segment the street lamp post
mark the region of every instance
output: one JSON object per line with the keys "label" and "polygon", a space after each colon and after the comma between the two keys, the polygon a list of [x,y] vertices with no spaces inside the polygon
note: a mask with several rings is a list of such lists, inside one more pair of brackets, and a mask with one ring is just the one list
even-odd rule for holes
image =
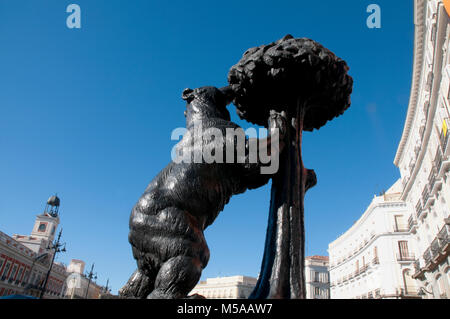
{"label": "street lamp post", "polygon": [[48,255],[48,253],[44,253],[40,255],[39,255],[34,258],[33,257],[33,262],[29,272],[25,280],[24,280],[26,283],[23,293],[26,294],[29,289],[31,288],[32,284],[30,281],[30,279],[32,276],[32,274],[36,261],[42,259]]}
{"label": "street lamp post", "polygon": [[49,269],[47,273],[45,281],[43,287],[42,287],[39,299],[42,299],[45,293],[45,292],[50,274],[52,269],[55,258],[57,253],[66,251],[65,247],[65,243],[60,243],[61,233],[62,235],[62,229],[61,229],[58,235],[58,236],[57,240],[53,243],[52,247],[48,246],[47,249],[55,250],[54,251],[53,256],[50,265]]}
{"label": "street lamp post", "polygon": [[88,295],[89,289],[89,287],[92,279],[96,280],[97,279],[97,275],[93,273],[94,266],[94,262],[91,267],[91,268],[90,272],[86,275],[88,279],[89,279],[87,288],[85,296],[85,298],[86,300]]}
{"label": "street lamp post", "polygon": [[109,277],[107,280],[106,286],[104,288],[104,292],[107,294],[109,291],[109,286],[108,288],[109,281]]}

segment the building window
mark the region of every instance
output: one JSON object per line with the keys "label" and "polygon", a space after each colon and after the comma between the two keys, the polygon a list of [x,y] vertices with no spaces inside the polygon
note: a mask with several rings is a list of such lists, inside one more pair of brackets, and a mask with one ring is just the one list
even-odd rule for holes
{"label": "building window", "polygon": [[395,231],[397,232],[401,232],[406,231],[406,225],[405,227],[404,217],[401,215],[397,215],[393,218],[395,218]]}
{"label": "building window", "polygon": [[399,248],[399,252],[400,260],[408,260],[409,256],[408,243],[407,241],[399,241],[398,244]]}
{"label": "building window", "polygon": [[316,298],[320,296],[320,288],[318,287],[314,287],[314,298]]}
{"label": "building window", "polygon": [[320,273],[315,271],[314,274],[314,282],[320,282]]}
{"label": "building window", "polygon": [[1,277],[1,280],[5,280],[9,272],[9,270],[11,265],[10,261],[8,264],[7,262],[5,268]]}
{"label": "building window", "polygon": [[24,276],[23,275],[23,280],[24,282],[28,281],[29,277],[28,279],[29,275],[29,271],[27,270],[26,269]]}
{"label": "building window", "polygon": [[14,278],[17,271],[18,266],[16,265],[14,265],[11,272],[9,277],[9,281],[12,281]]}
{"label": "building window", "polygon": [[24,270],[21,266],[16,277],[16,284],[20,284],[19,283],[21,280],[21,276],[23,272],[23,270]]}

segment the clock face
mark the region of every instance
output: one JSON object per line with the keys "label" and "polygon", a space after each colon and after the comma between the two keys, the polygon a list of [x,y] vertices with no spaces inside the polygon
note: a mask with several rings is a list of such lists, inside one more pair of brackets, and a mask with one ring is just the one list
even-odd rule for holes
{"label": "clock face", "polygon": [[45,223],[41,223],[38,228],[38,231],[41,232],[45,232],[46,228],[46,224]]}

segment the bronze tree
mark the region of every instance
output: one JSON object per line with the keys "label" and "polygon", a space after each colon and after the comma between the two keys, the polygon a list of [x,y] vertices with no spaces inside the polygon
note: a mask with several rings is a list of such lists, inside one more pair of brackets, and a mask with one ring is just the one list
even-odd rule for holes
{"label": "bronze tree", "polygon": [[287,115],[287,122],[291,124],[287,130],[285,150],[281,155],[279,171],[272,178],[271,200],[265,246],[260,275],[256,287],[249,298],[305,298],[304,255],[305,234],[304,229],[304,197],[306,190],[316,184],[315,171],[306,169],[303,164],[301,150],[302,132],[318,129],[328,121],[342,114],[350,105],[350,95],[352,91],[353,80],[347,73],[349,69],[347,63],[315,41],[305,38],[295,38],[288,35],[278,41],[247,50],[239,62],[230,69],[228,76],[229,85],[234,94],[234,103],[241,118],[259,125],[265,125],[272,109],[278,112],[285,111]]}

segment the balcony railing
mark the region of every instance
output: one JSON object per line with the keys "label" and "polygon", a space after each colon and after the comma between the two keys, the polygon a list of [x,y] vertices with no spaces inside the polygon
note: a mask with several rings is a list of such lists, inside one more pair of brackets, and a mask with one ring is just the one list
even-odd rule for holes
{"label": "balcony railing", "polygon": [[439,232],[437,236],[439,246],[442,252],[449,250],[450,244],[450,226],[446,224],[445,224],[441,230]]}
{"label": "balcony railing", "polygon": [[433,258],[435,258],[439,257],[440,251],[439,243],[437,238],[435,238],[432,242],[430,248],[431,246],[431,253]]}
{"label": "balcony railing", "polygon": [[428,265],[432,263],[432,258],[431,249],[429,248],[427,248],[424,253],[423,256],[424,261],[425,259],[425,264]]}
{"label": "balcony railing", "polygon": [[363,273],[366,272],[369,267],[369,265],[367,264],[365,265],[364,265],[355,272],[355,274],[357,273],[358,275]]}
{"label": "balcony railing", "polygon": [[419,270],[418,272],[416,268],[416,277],[424,271],[430,271],[434,269],[448,254],[450,250],[450,225],[445,224],[438,233],[436,237],[431,243],[430,247],[426,249],[423,255],[423,259],[425,260],[425,268]]}
{"label": "balcony railing", "polygon": [[410,177],[406,177],[402,180],[402,185],[404,189],[409,181]]}
{"label": "balcony railing", "polygon": [[436,168],[433,166],[431,170],[428,178],[428,182],[429,190],[432,191],[434,187],[434,185],[436,181]]}
{"label": "balcony railing", "polygon": [[407,262],[415,261],[415,256],[411,254],[397,253],[397,261],[409,261]]}
{"label": "balcony railing", "polygon": [[414,264],[414,267],[415,275],[420,273],[421,271],[420,262],[419,260],[415,260],[413,266]]}
{"label": "balcony railing", "polygon": [[422,202],[424,203],[424,207],[428,199],[429,195],[429,190],[428,185],[425,185],[425,186],[422,193]]}
{"label": "balcony railing", "polygon": [[409,231],[413,231],[415,226],[417,225],[417,221],[414,219],[412,215],[411,215],[408,220],[408,229]]}
{"label": "balcony railing", "polygon": [[422,205],[420,200],[419,200],[416,205],[415,208],[416,212],[416,216],[419,218],[421,214],[422,210]]}
{"label": "balcony railing", "polygon": [[434,163],[435,168],[436,167],[437,171],[438,173],[441,167],[442,161],[442,156],[441,149],[438,148],[435,156]]}

